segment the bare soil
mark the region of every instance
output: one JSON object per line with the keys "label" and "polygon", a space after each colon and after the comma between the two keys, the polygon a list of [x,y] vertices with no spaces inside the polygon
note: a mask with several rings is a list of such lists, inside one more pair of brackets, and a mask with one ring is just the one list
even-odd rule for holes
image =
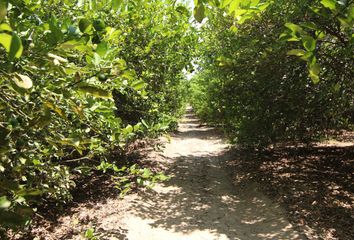
{"label": "bare soil", "polygon": [[242,172],[248,172],[247,176],[243,175],[236,176],[236,181],[242,182],[249,180],[258,182],[264,192],[275,201],[284,206],[291,222],[305,233],[308,239],[343,240],[350,240],[354,239],[354,171],[354,133],[344,131],[334,139],[312,144],[308,146],[299,146],[287,145],[263,152],[255,152],[234,150],[235,160],[228,163],[235,169],[235,173]]}
{"label": "bare soil", "polygon": [[125,237],[130,240],[147,239],[188,239],[193,240],[214,239],[305,239],[305,237],[290,224],[281,206],[273,202],[260,191],[258,185],[254,182],[249,181],[241,184],[233,184],[232,175],[233,171],[226,164],[232,157],[229,147],[222,139],[220,133],[215,129],[202,126],[193,114],[187,114],[185,119],[181,122],[179,131],[172,139],[171,143],[167,144],[164,152],[158,160],[165,163],[171,177],[170,181],[161,184],[152,191],[130,196],[124,200],[126,208],[118,224],[125,230]]}
{"label": "bare soil", "polygon": [[31,234],[39,239],[53,240],[62,239],[85,239],[83,235],[88,228],[94,228],[97,239],[158,240],[171,240],[186,239],[190,240],[219,239],[224,240],[280,239],[353,239],[353,187],[352,183],[353,161],[353,145],[345,143],[331,142],[311,147],[284,147],[261,153],[232,149],[222,138],[222,134],[213,128],[203,126],[190,111],[180,123],[178,132],[173,135],[170,142],[166,143],[163,152],[150,149],[142,162],[165,172],[171,176],[170,180],[157,184],[152,190],[140,190],[121,199],[107,178],[96,178],[87,180],[76,194],[74,203],[60,210],[56,208],[40,212],[43,216],[37,219]]}

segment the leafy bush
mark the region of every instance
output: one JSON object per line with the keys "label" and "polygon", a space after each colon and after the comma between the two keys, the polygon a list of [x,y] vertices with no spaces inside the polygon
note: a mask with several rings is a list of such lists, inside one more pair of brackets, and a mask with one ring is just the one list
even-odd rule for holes
{"label": "leafy bush", "polygon": [[[227,17],[222,11],[215,9],[215,13],[209,11],[208,20],[201,30],[202,40],[199,45],[199,63],[200,72],[192,81],[192,103],[198,114],[205,120],[215,123],[221,123],[232,141],[249,146],[264,146],[281,141],[295,140],[308,141],[321,135],[328,129],[332,129],[349,127],[354,108],[353,101],[353,57],[353,13],[354,7],[352,1],[289,1],[275,1],[263,8],[264,4],[270,1],[246,1],[242,4],[238,1],[224,1],[218,6],[233,16]],[[254,3],[253,9],[248,7]]]}
{"label": "leafy bush", "polygon": [[[70,190],[75,184],[71,177],[73,173],[82,174],[93,169],[102,162],[113,161],[109,156],[112,150],[123,152],[125,145],[137,138],[166,131],[175,120],[182,108],[183,78],[182,71],[189,64],[195,38],[188,23],[189,12],[178,12],[174,6],[167,5],[162,1],[51,1],[44,5],[37,1],[28,0],[24,1],[11,0],[0,2],[0,190],[0,229],[15,228],[29,223],[33,212],[33,207],[41,203],[44,198],[66,202],[71,200]],[[180,4],[179,9],[186,9]],[[116,158],[113,163],[120,161]]]}

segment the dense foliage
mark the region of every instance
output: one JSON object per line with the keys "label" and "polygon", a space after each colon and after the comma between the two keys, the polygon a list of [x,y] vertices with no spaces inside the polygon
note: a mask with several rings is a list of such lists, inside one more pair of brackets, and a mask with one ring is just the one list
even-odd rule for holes
{"label": "dense foliage", "polygon": [[[280,141],[297,140],[307,141],[323,134],[326,130],[349,127],[353,122],[354,104],[353,91],[354,87],[353,76],[353,31],[354,9],[353,1],[324,0],[320,1],[238,1],[222,1],[221,5],[215,5],[215,1],[210,1],[209,8],[217,6],[223,10],[208,11],[208,19],[201,29],[198,63],[200,70],[192,81],[192,103],[198,114],[205,120],[222,125],[232,141],[248,146],[263,146]],[[225,10],[229,17],[225,16]]]}
{"label": "dense foliage", "polygon": [[135,1],[107,0],[49,1],[11,0],[0,2],[0,220],[0,229],[12,228],[29,223],[34,207],[45,199],[53,199],[66,202],[71,199],[70,189],[76,184],[70,176],[90,174],[93,170],[110,171],[119,176],[128,171],[133,174],[142,176],[137,180],[142,184],[144,179],[156,180],[148,169],[127,168],[116,158],[111,156],[113,152],[123,152],[126,145],[138,137],[153,136],[174,126],[183,106],[185,93],[183,71],[188,70],[195,39],[189,23],[189,14],[184,6],[166,1]]}
{"label": "dense foliage", "polygon": [[[75,185],[72,175],[85,176],[96,170],[113,174],[122,193],[128,191],[131,179],[123,176],[129,172],[139,184],[158,180],[160,176],[134,165],[129,167],[118,157],[133,140],[148,136],[157,136],[162,132],[175,128],[178,117],[182,114],[186,99],[190,100],[197,113],[205,120],[222,125],[232,141],[249,146],[264,146],[280,141],[313,139],[328,130],[352,126],[354,120],[353,39],[354,6],[352,0],[302,0],[298,1],[268,0],[195,0],[194,17],[199,23],[194,29],[189,11],[180,1],[166,0],[86,0],[68,1],[0,0],[0,239],[2,232],[29,224],[35,207],[45,201],[71,201],[70,191]],[[192,63],[199,69],[192,81],[187,83],[184,75],[193,68]]]}

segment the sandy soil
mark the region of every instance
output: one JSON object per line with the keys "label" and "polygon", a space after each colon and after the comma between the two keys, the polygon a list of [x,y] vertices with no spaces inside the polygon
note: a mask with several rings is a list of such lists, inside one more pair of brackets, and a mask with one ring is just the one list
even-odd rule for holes
{"label": "sandy soil", "polygon": [[193,240],[218,239],[305,239],[292,226],[287,220],[283,211],[280,206],[274,203],[259,191],[255,183],[240,186],[232,184],[232,178],[224,162],[228,160],[228,145],[224,143],[217,131],[211,128],[202,127],[193,114],[187,114],[185,119],[181,122],[178,134],[173,137],[171,142],[167,145],[162,155],[156,158],[157,161],[163,161],[167,166],[171,179],[165,183],[157,185],[153,190],[128,196],[119,204],[119,208],[112,210],[112,214],[100,220],[97,226],[106,239],[153,240],[160,240],[188,239]]}
{"label": "sandy soil", "polygon": [[[80,211],[70,216],[64,216],[58,220],[59,225],[51,232],[52,239],[83,239],[82,232],[90,225],[95,229],[95,233],[98,239],[159,240],[199,240],[218,239],[222,240],[231,239],[307,239],[289,223],[283,209],[262,193],[258,185],[253,182],[238,184],[232,181],[232,169],[228,169],[226,162],[233,157],[228,150],[229,146],[222,140],[221,135],[215,129],[202,126],[193,114],[189,112],[180,124],[179,131],[172,138],[171,142],[166,145],[163,153],[153,152],[149,157],[159,164],[163,164],[171,178],[167,181],[157,185],[153,189],[126,196],[123,200],[116,197],[112,197],[94,205],[80,206]],[[80,224],[84,226],[80,231],[73,232],[69,229],[77,229]],[[238,177],[242,177],[242,173],[238,173]]]}

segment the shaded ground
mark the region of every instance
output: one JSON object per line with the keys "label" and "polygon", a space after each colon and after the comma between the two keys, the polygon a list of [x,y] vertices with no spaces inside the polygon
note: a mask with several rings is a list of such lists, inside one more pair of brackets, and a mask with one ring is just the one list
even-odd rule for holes
{"label": "shaded ground", "polygon": [[309,239],[340,239],[347,240],[354,239],[354,191],[353,177],[354,169],[354,135],[349,133],[344,133],[342,138],[338,141],[333,140],[311,146],[296,147],[280,147],[264,153],[235,151],[236,160],[228,163],[239,172],[248,172],[247,176],[244,175],[236,176],[236,181],[241,182],[251,180],[257,181],[268,196],[285,206],[293,224],[302,228]]}
{"label": "shaded ground", "polygon": [[[45,239],[82,239],[82,233],[89,227],[95,228],[95,234],[100,239],[127,239],[131,240],[186,239],[196,240],[213,239],[307,239],[287,221],[287,216],[282,208],[263,194],[256,183],[251,181],[232,184],[232,169],[227,166],[226,162],[234,159],[229,150],[229,146],[222,141],[219,133],[214,129],[201,126],[197,119],[192,114],[188,114],[180,126],[179,132],[172,137],[171,143],[167,144],[163,153],[152,151],[148,158],[156,165],[162,165],[171,176],[170,180],[155,186],[153,190],[142,191],[127,196],[122,200],[116,195],[104,190],[100,196],[99,191],[93,193],[93,198],[75,205],[63,210],[63,214],[58,214],[55,222],[49,223],[45,227],[38,224],[32,233]],[[247,176],[240,172],[239,175]],[[98,180],[95,184],[101,184]]]}
{"label": "shaded ground", "polygon": [[233,185],[231,176],[225,163],[232,158],[226,144],[220,139],[220,134],[214,129],[201,126],[191,113],[180,125],[179,133],[174,136],[172,142],[166,146],[162,160],[167,162],[171,180],[157,187],[152,191],[132,197],[129,201],[127,209],[121,221],[123,228],[127,230],[126,239],[257,239],[303,239],[287,220],[285,215],[280,206],[274,203],[259,191],[256,183]]}
{"label": "shaded ground", "polygon": [[221,134],[214,129],[202,126],[193,114],[189,113],[180,125],[179,131],[172,137],[172,141],[167,144],[163,153],[150,150],[144,161],[157,169],[165,169],[172,179],[155,186],[153,190],[140,191],[120,199],[110,180],[106,178],[96,178],[84,180],[76,193],[75,202],[60,210],[56,209],[41,212],[43,220],[39,216],[32,233],[40,239],[52,240],[57,239],[83,239],[83,233],[89,228],[94,228],[97,239],[126,239],[130,240],[189,239],[193,240],[220,239],[353,239],[353,185],[352,180],[354,147],[349,134],[342,142],[331,141],[311,147],[283,147],[260,153],[230,149],[221,139]]}

